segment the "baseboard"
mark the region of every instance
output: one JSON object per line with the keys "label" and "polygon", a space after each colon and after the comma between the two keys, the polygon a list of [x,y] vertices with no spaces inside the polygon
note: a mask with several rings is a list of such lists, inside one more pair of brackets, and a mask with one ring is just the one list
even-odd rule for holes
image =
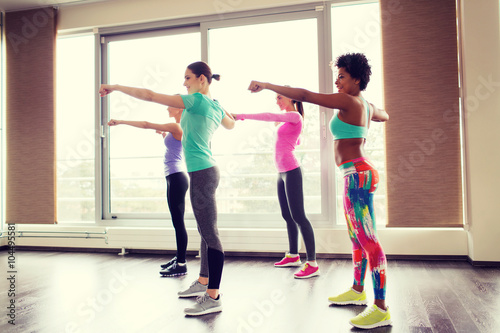
{"label": "baseboard", "polygon": [[[226,257],[253,257],[260,258],[258,257],[267,258],[280,258],[284,256],[285,252],[262,252],[248,251],[244,252],[236,251],[225,251],[224,253]],[[319,259],[351,259],[351,255],[349,254],[322,253],[319,253],[315,256]],[[304,257],[306,256],[306,252],[299,252],[300,255]]]}
{"label": "baseboard", "polygon": [[386,255],[387,259],[390,260],[406,260],[413,261],[417,260],[430,261],[467,261],[468,257],[464,255],[409,255],[397,255],[391,254],[393,255]]}
{"label": "baseboard", "polygon": [[[446,261],[468,261],[472,266],[479,267],[500,267],[500,262],[488,261],[473,261],[469,256],[451,255],[387,255],[387,260],[405,260]],[[16,246],[16,251],[36,251],[71,252],[94,253],[119,253],[123,250],[120,248],[84,248],[62,247],[30,246]],[[253,257],[258,258],[260,257],[267,258],[271,257],[276,258],[283,256],[283,252],[248,252],[226,251],[224,256],[231,257]],[[173,255],[176,251],[170,250],[144,249],[126,249],[126,253],[133,254],[168,255]],[[352,258],[350,254],[332,253],[317,253],[317,259],[345,259],[349,260]],[[198,251],[191,251],[187,250],[187,255],[192,256],[198,255]],[[0,251],[8,251],[9,245],[0,246]],[[304,255],[305,253],[300,253]]]}
{"label": "baseboard", "polygon": [[23,251],[29,251],[52,252],[70,252],[93,253],[114,253],[122,251],[120,248],[91,248],[69,247],[62,247],[40,246],[16,246],[16,252]]}
{"label": "baseboard", "polygon": [[[122,248],[94,248],[72,247],[58,247],[36,246],[16,246],[16,251],[42,251],[65,252],[70,252],[93,253],[118,253],[122,252]],[[175,251],[171,250],[142,249],[125,249],[127,253],[132,254],[141,254],[162,255],[166,255],[175,254]],[[199,253],[196,251],[187,251],[187,255],[196,255]],[[0,247],[0,251],[9,249],[6,245],[5,247]]]}
{"label": "baseboard", "polygon": [[475,261],[473,260],[469,257],[467,257],[467,260],[472,266],[477,267],[500,267],[500,262],[494,261]]}
{"label": "baseboard", "polygon": [[[17,246],[15,251],[42,251],[65,252],[99,253],[118,253],[123,250],[120,248],[84,248],[62,247],[22,246]],[[387,255],[387,260],[430,260],[453,261],[468,261],[468,256],[449,256],[417,255]],[[283,256],[284,252],[267,252],[247,251],[243,252],[237,251],[225,251],[224,253],[226,257],[233,257],[278,258]],[[176,254],[174,250],[140,249],[124,249],[129,254],[139,254],[162,255],[171,255]],[[317,259],[346,259],[351,260],[351,254],[333,253],[317,253]],[[187,250],[187,255],[194,256],[198,255],[198,251],[191,251]],[[306,256],[305,252],[299,252],[302,256]],[[8,250],[8,246],[4,246],[5,250]]]}

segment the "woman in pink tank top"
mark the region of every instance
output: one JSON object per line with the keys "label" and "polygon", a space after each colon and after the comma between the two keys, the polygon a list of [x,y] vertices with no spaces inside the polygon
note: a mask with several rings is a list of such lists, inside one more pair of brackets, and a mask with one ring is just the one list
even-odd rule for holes
{"label": "woman in pink tank top", "polygon": [[315,242],[314,231],[310,222],[307,218],[304,209],[303,183],[301,168],[294,153],[303,127],[303,110],[302,103],[278,94],[277,99],[277,104],[284,113],[234,114],[235,121],[248,119],[278,123],[275,146],[275,164],[279,173],[277,183],[277,192],[282,215],[286,222],[289,242],[289,251],[281,261],[275,263],[274,267],[293,267],[302,265],[298,251],[299,243],[299,228],[306,246],[307,260],[302,269],[294,274],[294,278],[308,278],[319,275],[319,268],[316,262]]}

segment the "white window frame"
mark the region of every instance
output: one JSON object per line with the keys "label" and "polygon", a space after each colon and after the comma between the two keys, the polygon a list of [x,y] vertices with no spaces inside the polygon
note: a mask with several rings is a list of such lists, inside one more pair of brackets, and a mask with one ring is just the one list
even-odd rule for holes
{"label": "white window frame", "polygon": [[[157,226],[164,225],[165,219],[171,219],[170,214],[166,213],[144,214],[146,213],[118,213],[110,211],[109,174],[109,148],[110,132],[107,123],[109,119],[109,105],[106,98],[100,100],[101,115],[99,120],[100,126],[100,154],[101,166],[100,173],[102,177],[100,184],[101,184],[102,201],[99,204],[102,210],[102,220],[113,221],[120,221],[120,224],[126,221],[149,220],[153,222],[152,226]],[[101,72],[102,82],[108,82],[108,44],[112,42],[136,39],[176,35],[200,32],[199,26],[188,26],[187,27],[171,28],[149,31],[109,35],[100,37],[101,59],[101,64],[102,68]],[[191,214],[186,214],[186,219],[195,219]],[[157,221],[161,220],[161,222],[154,222]]]}
{"label": "white window frame", "polygon": [[[332,73],[328,66],[331,59],[330,12],[329,7],[311,4],[297,6],[283,7],[267,10],[260,10],[243,13],[232,13],[224,14],[223,20],[218,16],[207,17],[200,19],[194,18],[182,21],[184,26],[180,26],[180,20],[128,26],[123,28],[114,28],[102,29],[96,33],[96,39],[99,43],[99,72],[97,76],[101,82],[107,82],[107,42],[136,38],[182,33],[188,31],[201,31],[201,60],[208,61],[208,33],[209,29],[313,18],[317,20],[318,42],[318,74],[320,91],[333,91]],[[107,148],[109,138],[106,124],[108,117],[108,106],[106,102],[101,100],[98,108],[99,112],[96,131],[98,163],[96,162],[96,174],[101,178],[96,180],[96,216],[96,224],[106,226],[141,226],[156,227],[165,225],[165,219],[170,219],[169,214],[113,214],[109,211],[108,172],[109,165]],[[336,227],[336,196],[334,183],[335,179],[335,166],[333,154],[333,146],[327,123],[333,114],[332,110],[320,108],[320,125],[321,137],[320,142],[321,170],[321,214],[308,214],[309,218],[315,227]],[[283,221],[278,211],[277,214],[219,214],[219,227],[265,227],[270,222]],[[195,226],[193,214],[186,214],[185,218],[187,226]]]}
{"label": "white window frame", "polygon": [[[255,24],[271,23],[304,19],[316,19],[318,35],[318,73],[319,80],[318,85],[321,91],[325,91],[324,80],[323,76],[326,71],[331,72],[328,67],[329,61],[325,60],[324,38],[323,34],[324,16],[323,12],[315,8],[298,12],[286,13],[248,17],[219,21],[201,22],[202,41],[208,41],[209,29],[226,28],[244,26]],[[330,204],[335,198],[335,186],[333,186],[334,176],[335,169],[327,167],[334,162],[332,151],[331,137],[328,133],[327,126],[328,113],[333,113],[325,108],[320,108],[320,112],[319,119],[323,119],[320,125],[320,131],[322,131],[320,142],[321,170],[321,214],[313,214],[306,212],[309,220],[313,223],[314,227],[331,227],[335,222],[335,205]],[[280,211],[275,214],[253,214],[249,215],[237,214],[220,214],[218,219],[220,226],[226,226],[235,222],[240,227],[262,227],[270,222],[283,221]],[[208,49],[207,45],[202,45],[202,60],[209,62]]]}

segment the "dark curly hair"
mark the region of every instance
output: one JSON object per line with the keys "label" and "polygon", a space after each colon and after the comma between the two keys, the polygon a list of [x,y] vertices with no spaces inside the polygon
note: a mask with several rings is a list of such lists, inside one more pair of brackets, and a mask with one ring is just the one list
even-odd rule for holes
{"label": "dark curly hair", "polygon": [[368,63],[368,61],[365,55],[361,53],[348,53],[338,57],[335,62],[335,66],[338,68],[343,68],[355,79],[360,79],[360,90],[363,91],[365,90],[370,80],[371,71],[371,67]]}

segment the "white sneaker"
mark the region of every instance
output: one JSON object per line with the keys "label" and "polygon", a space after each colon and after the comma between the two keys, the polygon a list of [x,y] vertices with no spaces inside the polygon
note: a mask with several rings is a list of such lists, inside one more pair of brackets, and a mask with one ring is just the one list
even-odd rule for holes
{"label": "white sneaker", "polygon": [[203,296],[207,290],[207,286],[202,284],[197,280],[193,282],[189,288],[183,291],[178,292],[178,296],[181,298],[192,297],[199,296]]}
{"label": "white sneaker", "polygon": [[187,308],[184,311],[185,314],[189,316],[199,316],[203,315],[222,311],[221,296],[219,295],[218,299],[212,299],[206,292],[204,295],[197,298],[196,303],[193,307]]}

